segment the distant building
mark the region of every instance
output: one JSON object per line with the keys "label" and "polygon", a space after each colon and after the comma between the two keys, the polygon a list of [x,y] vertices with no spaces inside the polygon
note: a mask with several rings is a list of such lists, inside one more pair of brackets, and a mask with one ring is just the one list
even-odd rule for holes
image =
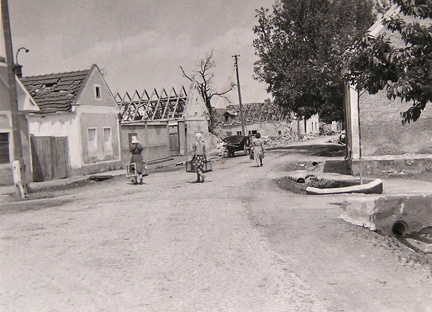
{"label": "distant building", "polygon": [[215,131],[222,137],[234,135],[244,135],[260,133],[264,136],[276,137],[279,136],[293,136],[297,137],[299,132],[303,135],[308,134],[319,135],[319,119],[317,114],[306,120],[302,119],[298,120],[275,104],[269,101],[259,103],[251,103],[243,104],[243,115],[246,134],[242,133],[240,114],[240,109],[239,105],[229,105],[225,108],[219,108],[215,109]]}
{"label": "distant building", "polygon": [[187,92],[184,86],[176,91],[173,87],[168,91],[164,88],[159,92],[155,89],[150,93],[145,90],[143,92],[125,93],[123,96],[117,93],[115,97],[118,105],[121,126],[122,162],[128,162],[130,136],[136,135],[144,148],[143,157],[148,160],[156,160],[179,155],[185,155],[190,152],[195,133],[201,132],[208,146],[216,145],[216,140],[208,131],[210,117],[204,101],[197,87],[197,83],[193,81]]}
{"label": "distant building", "polygon": [[70,72],[56,73],[22,78],[23,83],[41,110],[29,117],[29,128],[32,137],[34,180],[41,181],[83,174],[87,174],[115,169],[121,167],[120,154],[120,140],[117,104],[99,69],[96,65],[92,65],[90,69]]}

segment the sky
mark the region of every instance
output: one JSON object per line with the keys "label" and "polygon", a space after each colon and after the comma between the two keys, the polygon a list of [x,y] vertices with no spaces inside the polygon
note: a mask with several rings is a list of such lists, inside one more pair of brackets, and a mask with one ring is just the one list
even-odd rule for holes
{"label": "sky", "polygon": [[[255,10],[261,7],[271,8],[275,0],[30,0],[9,0],[9,6],[14,52],[21,47],[29,48],[29,53],[21,51],[18,56],[18,61],[23,67],[24,76],[88,69],[92,64],[96,64],[106,74],[105,78],[113,94],[146,90],[150,92],[155,88],[159,91],[163,88],[170,90],[173,86],[177,91],[183,84],[187,89],[190,82],[182,76],[180,65],[189,74],[196,70],[200,60],[210,51],[214,50],[215,70],[214,90],[222,91],[236,80],[233,55],[239,54],[239,68],[242,103],[261,102],[270,97],[265,90],[266,84],[253,79],[253,64],[257,59],[252,43],[256,36],[252,29],[257,23]],[[228,96],[233,104],[238,104],[238,93],[236,89]],[[226,105],[226,101],[214,101],[213,105],[219,107]]]}

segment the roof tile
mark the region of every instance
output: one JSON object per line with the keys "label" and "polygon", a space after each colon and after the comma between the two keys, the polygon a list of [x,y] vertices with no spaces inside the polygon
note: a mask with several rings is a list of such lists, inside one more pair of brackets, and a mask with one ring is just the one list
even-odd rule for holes
{"label": "roof tile", "polygon": [[55,73],[44,75],[22,77],[21,81],[35,100],[40,109],[39,113],[54,113],[60,111],[70,111],[73,102],[84,82],[90,70],[83,70],[79,71],[59,73]]}

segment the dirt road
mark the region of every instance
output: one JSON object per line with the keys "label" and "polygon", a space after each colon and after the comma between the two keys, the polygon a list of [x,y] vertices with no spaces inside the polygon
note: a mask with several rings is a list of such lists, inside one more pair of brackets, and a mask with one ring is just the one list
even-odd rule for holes
{"label": "dirt road", "polygon": [[274,311],[432,311],[432,288],[429,263],[421,264],[408,250],[394,241],[346,223],[338,218],[342,213],[340,205],[346,195],[316,197],[287,193],[276,186],[274,179],[283,175],[288,163],[296,161],[324,160],[327,153],[308,153],[301,148],[268,152],[263,167],[258,168],[246,157],[236,157],[217,162],[204,184],[193,183],[194,175],[179,171],[154,173],[145,178],[146,185],[131,185],[124,179],[101,182],[82,188],[47,194],[46,198],[36,199],[23,202],[0,204],[0,311]]}

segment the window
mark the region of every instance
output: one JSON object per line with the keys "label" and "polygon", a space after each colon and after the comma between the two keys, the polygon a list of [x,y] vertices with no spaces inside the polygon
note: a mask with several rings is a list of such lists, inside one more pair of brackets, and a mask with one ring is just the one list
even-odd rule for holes
{"label": "window", "polygon": [[281,136],[282,135],[282,131],[278,130],[278,135]]}
{"label": "window", "polygon": [[9,154],[9,133],[0,133],[0,164],[7,163],[11,162],[10,161]]}
{"label": "window", "polygon": [[96,128],[88,128],[87,131],[87,139],[88,153],[89,155],[93,155],[97,154],[97,133]]}
{"label": "window", "polygon": [[250,134],[255,135],[257,134],[257,130],[254,130],[250,131]]}
{"label": "window", "polygon": [[232,132],[231,131],[227,131],[226,135],[229,136],[233,135],[232,134]]}
{"label": "window", "polygon": [[242,135],[242,131],[237,131],[237,135]]}
{"label": "window", "polygon": [[101,99],[101,92],[100,87],[101,86],[95,85],[95,98],[97,99]]}
{"label": "window", "polygon": [[111,154],[113,153],[112,138],[112,131],[111,127],[104,127],[103,130],[103,146],[104,154]]}

